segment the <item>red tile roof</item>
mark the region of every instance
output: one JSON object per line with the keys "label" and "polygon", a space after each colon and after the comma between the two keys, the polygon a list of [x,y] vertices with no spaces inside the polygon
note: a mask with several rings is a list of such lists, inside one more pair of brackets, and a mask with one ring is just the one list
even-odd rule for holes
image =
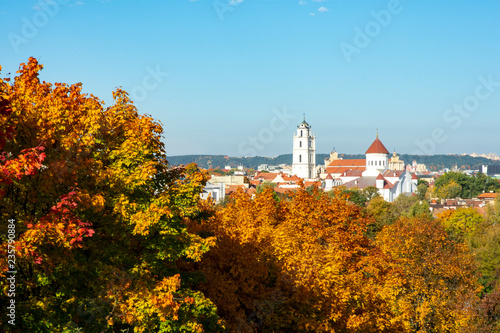
{"label": "red tile roof", "polygon": [[363,177],[356,179],[343,184],[346,188],[354,188],[356,187],[361,189],[370,186],[376,186],[376,177]]}
{"label": "red tile roof", "polygon": [[296,182],[300,180],[301,180],[301,178],[295,175],[290,176],[284,175],[286,174],[281,174],[281,175],[283,179],[283,180],[288,181]]}
{"label": "red tile roof", "polygon": [[364,170],[347,170],[340,176],[343,177],[361,177]]}
{"label": "red tile roof", "polygon": [[366,154],[376,153],[381,154],[389,154],[389,152],[383,144],[378,138],[378,134],[377,137],[375,140],[365,153]]}
{"label": "red tile roof", "polygon": [[484,193],[482,194],[477,196],[477,198],[484,199],[494,199],[499,196],[500,196],[498,193]]}
{"label": "red tile roof", "polygon": [[347,159],[343,160],[335,160],[331,162],[328,166],[329,167],[335,166],[340,167],[347,167],[345,166],[352,167],[366,167],[366,159]]}
{"label": "red tile roof", "polygon": [[256,188],[252,187],[247,189],[246,190],[245,192],[251,195],[255,194],[257,193]]}
{"label": "red tile roof", "polygon": [[333,179],[332,175],[329,173],[328,174],[325,179]]}
{"label": "red tile roof", "polygon": [[276,179],[277,173],[265,173],[259,172],[254,176],[254,180],[262,179],[263,180],[268,180],[268,181]]}
{"label": "red tile roof", "polygon": [[240,188],[244,190],[242,191],[246,191],[247,187],[246,185],[226,185],[225,188],[225,194],[227,195],[237,191],[239,187]]}
{"label": "red tile roof", "polygon": [[[353,188],[357,187],[358,188],[363,189],[369,186],[373,186],[376,187],[376,179],[382,175],[380,173],[379,176],[375,177],[361,177],[343,184],[346,188]],[[384,180],[384,189],[391,189],[398,183],[393,184],[385,179]]]}
{"label": "red tile roof", "polygon": [[384,189],[390,189],[394,188],[399,181],[397,181],[393,184],[390,182],[386,180],[385,181]]}
{"label": "red tile roof", "polygon": [[319,181],[305,181],[304,184],[305,188],[306,187],[312,186],[311,185],[319,188],[320,186],[321,188],[321,182]]}
{"label": "red tile roof", "polygon": [[363,167],[337,167],[333,166],[335,167],[327,167],[325,171],[325,172],[335,174],[341,174],[348,171],[353,170],[358,170],[362,172],[363,171],[366,169],[363,165]]}
{"label": "red tile roof", "polygon": [[385,170],[383,174],[384,177],[399,177],[406,171],[404,170]]}

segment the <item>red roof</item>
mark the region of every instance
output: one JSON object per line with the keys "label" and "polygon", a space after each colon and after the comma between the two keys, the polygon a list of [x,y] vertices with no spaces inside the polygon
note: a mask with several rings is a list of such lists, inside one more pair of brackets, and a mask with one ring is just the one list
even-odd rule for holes
{"label": "red roof", "polygon": [[262,182],[259,180],[251,180],[248,182],[252,185],[256,186],[260,184]]}
{"label": "red roof", "polygon": [[280,174],[283,179],[283,180],[288,181],[293,181],[291,182],[296,181],[294,182],[301,180],[301,178],[295,175],[289,176],[288,176],[285,174],[282,173]]}
{"label": "red roof", "polygon": [[332,175],[329,173],[326,177],[325,179],[333,179]]}
{"label": "red roof", "polygon": [[317,181],[305,181],[304,184],[305,187],[314,186],[319,188],[320,186],[321,188],[321,182]]}
{"label": "red roof", "polygon": [[383,174],[384,177],[399,177],[406,171],[402,170],[386,170]]}
{"label": "red roof", "polygon": [[384,178],[381,173],[375,178],[378,180],[384,180]]}
{"label": "red roof", "polygon": [[413,174],[412,175],[411,179],[418,179],[418,178],[415,173]]}
{"label": "red roof", "polygon": [[226,185],[225,188],[225,194],[228,195],[232,193],[237,191],[240,188],[244,190],[242,191],[246,191],[247,187],[246,185]]}
{"label": "red roof", "polygon": [[328,166],[329,167],[337,166],[338,167],[365,167],[366,165],[366,159],[347,159],[343,160],[335,160],[331,162]]}
{"label": "red roof", "polygon": [[491,198],[493,199],[500,195],[496,193],[483,193],[483,194],[476,196],[481,199],[486,199]]}
{"label": "red roof", "polygon": [[337,174],[341,174],[348,171],[353,170],[358,170],[362,172],[363,171],[366,169],[365,166],[361,167],[339,167],[333,166],[335,167],[327,167],[326,170],[327,173]]}
{"label": "red roof", "polygon": [[262,173],[260,172],[256,174],[253,179],[256,180],[260,179],[265,180],[273,180],[277,177],[277,173]]}
{"label": "red roof", "polygon": [[366,154],[370,154],[374,153],[381,154],[389,154],[389,152],[383,144],[378,138],[378,136],[365,153]]}
{"label": "red roof", "polygon": [[347,170],[340,176],[343,177],[361,177],[364,170]]}

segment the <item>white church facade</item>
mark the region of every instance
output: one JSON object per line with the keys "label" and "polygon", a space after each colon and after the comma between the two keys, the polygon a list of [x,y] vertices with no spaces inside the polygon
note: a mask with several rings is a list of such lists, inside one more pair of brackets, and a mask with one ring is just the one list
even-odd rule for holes
{"label": "white church facade", "polygon": [[306,122],[304,117],[303,122],[299,124],[293,138],[293,151],[292,174],[304,179],[311,179],[316,178],[316,161],[315,140],[315,136],[311,130],[311,126]]}

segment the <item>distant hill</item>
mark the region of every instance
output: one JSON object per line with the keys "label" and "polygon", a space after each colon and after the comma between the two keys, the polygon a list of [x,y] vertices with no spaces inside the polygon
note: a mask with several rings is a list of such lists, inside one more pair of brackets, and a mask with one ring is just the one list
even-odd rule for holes
{"label": "distant hill", "polygon": [[[261,156],[245,157],[231,157],[223,155],[190,155],[172,156],[168,157],[170,165],[185,165],[191,163],[195,163],[204,168],[223,168],[227,165],[234,167],[241,165],[247,168],[257,169],[258,165],[263,164],[275,165],[284,164],[292,164],[292,154],[285,154],[274,157],[265,157]],[[444,168],[453,168],[456,164],[459,168],[463,166],[467,169],[479,169],[482,164],[493,164],[500,165],[500,161],[495,161],[482,157],[474,157],[466,155],[415,155],[401,154],[400,157],[406,164],[411,164],[413,160],[427,165],[429,169],[438,170]],[[339,154],[345,159],[365,159],[365,154]],[[324,163],[324,159],[330,154],[316,154],[316,159],[317,165]]]}

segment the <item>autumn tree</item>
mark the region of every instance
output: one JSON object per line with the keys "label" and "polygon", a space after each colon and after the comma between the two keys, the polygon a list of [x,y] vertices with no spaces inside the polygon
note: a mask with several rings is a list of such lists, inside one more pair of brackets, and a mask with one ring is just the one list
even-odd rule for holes
{"label": "autumn tree", "polygon": [[497,274],[497,270],[500,266],[500,227],[498,224],[488,225],[488,224],[477,229],[470,239],[471,247],[477,261],[481,275],[481,282],[486,287],[485,291],[488,292],[491,290],[491,284],[494,283],[498,276]]}
{"label": "autumn tree", "polygon": [[401,327],[388,310],[378,292],[386,273],[387,263],[379,251],[373,247],[364,235],[369,221],[364,218],[360,209],[339,192],[332,197],[315,190],[311,194],[303,188],[291,193],[288,200],[275,201],[271,189],[265,189],[253,199],[241,191],[233,195],[229,204],[217,210],[214,216],[203,222],[201,226],[197,224],[191,226],[197,233],[199,228],[217,238],[216,244],[203,260],[190,266],[195,270],[201,269],[207,279],[198,286],[217,306],[219,313],[228,323],[233,331],[244,332],[374,332],[399,331]]}
{"label": "autumn tree", "polygon": [[435,191],[436,194],[439,199],[453,198],[462,197],[462,186],[452,180],[448,183],[444,185],[440,186],[436,186]]}
{"label": "autumn tree", "polygon": [[340,186],[335,189],[331,190],[328,192],[329,196],[334,197],[339,195],[354,203],[355,204],[360,207],[364,207],[366,204],[368,199],[364,192],[361,189],[357,188],[350,188],[348,189],[342,186]]}
{"label": "autumn tree", "polygon": [[467,328],[473,321],[475,317],[475,306],[478,301],[476,294],[482,289],[477,280],[474,260],[468,248],[462,243],[458,243],[450,239],[439,220],[422,217],[401,218],[393,224],[386,227],[377,235],[376,243],[384,253],[394,260],[392,276],[385,280],[385,289],[383,293],[397,319],[404,323],[405,331],[412,332],[459,332]]}
{"label": "autumn tree", "polygon": [[482,227],[484,220],[481,214],[473,207],[469,207],[467,208],[460,208],[453,210],[444,211],[437,216],[452,239],[461,242],[467,241],[470,245],[470,239],[478,227]]}
{"label": "autumn tree", "polygon": [[[16,329],[21,332],[67,332],[74,331],[99,332],[126,329],[137,332],[214,331],[219,327],[214,305],[199,292],[188,288],[188,283],[195,276],[178,269],[177,260],[198,261],[214,240],[186,231],[186,221],[198,219],[204,213],[199,205],[199,193],[207,177],[195,167],[169,168],[161,139],[162,126],[148,115],[140,115],[125,91],[118,89],[113,93],[114,104],[106,108],[96,96],[83,94],[81,84],[48,83],[39,81],[39,72],[43,67],[32,57],[27,64],[22,64],[13,82],[0,81],[1,100],[10,110],[7,118],[2,110],[0,126],[3,152],[0,171],[2,176],[1,220],[15,219],[16,236]],[[0,301],[2,307],[6,306],[6,261],[1,261],[0,281],[3,292]],[[6,224],[2,222],[0,236],[2,254],[7,251]],[[3,332],[12,329],[3,316],[0,322]]]}
{"label": "autumn tree", "polygon": [[468,331],[478,333],[496,333],[500,332],[500,268],[497,266],[495,278],[490,281],[486,286],[489,292],[483,295],[476,309],[476,314],[475,319],[468,328]]}
{"label": "autumn tree", "polygon": [[367,231],[367,235],[370,239],[374,239],[377,233],[382,230],[385,225],[389,225],[395,222],[395,220],[398,218],[394,216],[393,209],[393,204],[386,201],[380,196],[379,196],[372,199],[367,206],[365,210],[368,215],[372,220],[368,227]]}
{"label": "autumn tree", "polygon": [[500,223],[500,194],[497,193],[497,195],[493,202],[489,203],[485,208],[486,212],[486,216],[485,219],[491,224]]}

